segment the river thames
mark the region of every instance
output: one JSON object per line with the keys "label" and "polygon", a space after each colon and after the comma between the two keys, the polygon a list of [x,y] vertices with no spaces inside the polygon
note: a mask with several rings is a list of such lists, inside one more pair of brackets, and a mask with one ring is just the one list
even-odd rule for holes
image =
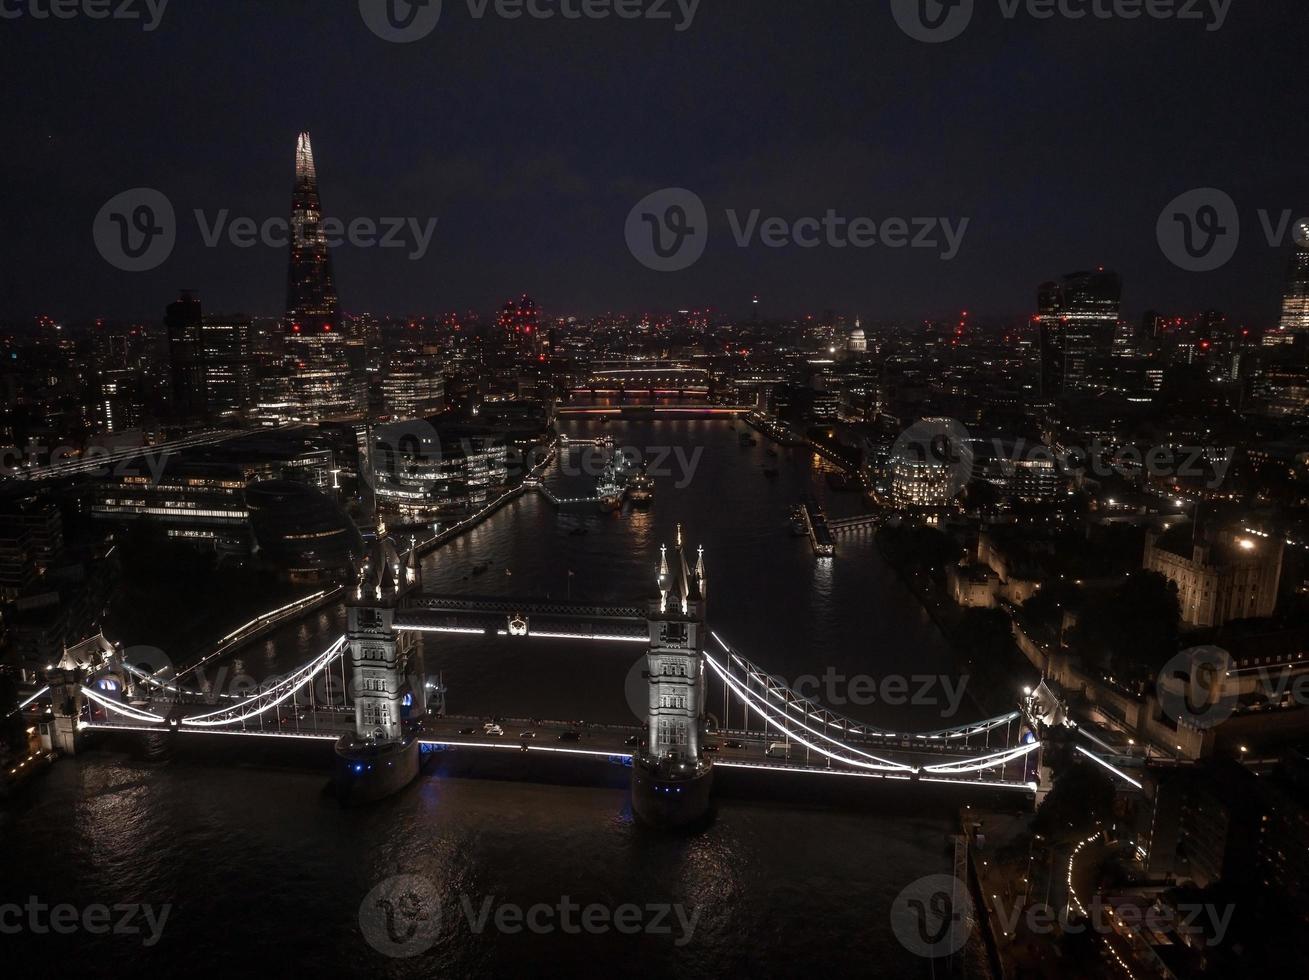
{"label": "river thames", "polygon": [[[331,749],[324,744],[272,755],[208,738],[204,747],[173,751],[117,736],[55,769],[0,813],[6,847],[4,900],[170,906],[156,943],[147,935],[21,935],[24,952],[84,956],[82,973],[96,975],[136,968],[297,974],[407,976],[574,973],[621,961],[630,974],[700,976],[820,973],[929,977],[934,967],[898,942],[889,917],[894,898],[915,879],[953,869],[946,840],[967,797],[918,799],[893,786],[854,805],[813,798],[801,782],[720,792],[713,825],[694,836],[659,835],[633,823],[623,767],[597,761],[562,774],[512,762],[489,765],[478,779],[439,762],[402,796],[367,809],[343,809],[324,792]],[[540,494],[525,495],[423,561],[424,589],[447,593],[571,597],[607,602],[643,601],[653,593],[660,544],[672,542],[679,524],[690,549],[705,548],[709,625],[764,668],[783,677],[936,676],[960,685],[946,642],[864,533],[841,539],[835,559],[819,562],[806,538],[792,537],[786,511],[812,492],[835,517],[860,511],[858,495],[829,491],[821,462],[808,450],[740,444],[740,428],[721,420],[562,422],[571,437],[606,435],[650,461],[657,488],[651,509],[601,513],[594,504],[556,508]],[[637,652],[565,640],[496,643],[428,634],[422,646],[427,669],[442,674],[451,713],[636,723],[623,689]],[[388,958],[367,941],[358,913],[371,888],[396,875],[421,875],[439,896],[439,926],[429,948],[412,957]],[[666,905],[675,909],[668,932],[501,931],[466,913],[504,906]],[[241,651],[239,666],[258,677],[284,670],[321,651],[341,631],[341,610],[327,607]],[[938,704],[889,704],[865,697],[842,712],[889,728],[931,730],[980,715],[966,695],[955,713]],[[590,493],[594,482],[578,449],[545,477],[560,497]],[[988,975],[981,944],[975,938],[955,963],[968,976]]]}

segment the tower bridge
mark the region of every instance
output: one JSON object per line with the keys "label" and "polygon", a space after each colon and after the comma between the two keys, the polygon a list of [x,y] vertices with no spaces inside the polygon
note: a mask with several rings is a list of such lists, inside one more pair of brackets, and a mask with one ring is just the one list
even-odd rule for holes
{"label": "tower bridge", "polygon": [[[948,729],[901,733],[846,718],[796,693],[707,627],[708,577],[703,549],[689,555],[679,527],[673,548],[661,548],[654,598],[645,603],[610,604],[556,599],[425,594],[415,548],[402,556],[389,537],[375,540],[347,594],[347,632],[307,664],[248,693],[217,693],[189,687],[180,679],[154,676],[129,663],[108,644],[84,656],[67,655],[47,678],[59,749],[72,753],[85,731],[111,730],[335,741],[336,783],[345,798],[368,801],[399,791],[416,777],[423,751],[505,751],[600,758],[630,767],[634,811],[652,825],[673,826],[696,822],[708,811],[715,768],[994,788],[1034,795],[1040,782],[1042,720],[1028,708]],[[645,723],[641,726],[603,726],[529,719],[514,723],[445,716],[441,685],[425,658],[440,658],[440,643],[417,643],[419,634],[453,634],[530,643],[534,640],[595,641],[644,647]]]}

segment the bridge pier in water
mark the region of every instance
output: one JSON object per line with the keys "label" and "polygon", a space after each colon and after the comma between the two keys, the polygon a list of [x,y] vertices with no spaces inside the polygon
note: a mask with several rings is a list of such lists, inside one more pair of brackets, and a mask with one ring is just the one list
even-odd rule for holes
{"label": "bridge pier in water", "polygon": [[380,534],[361,566],[359,583],[347,603],[347,642],[355,716],[355,733],[342,736],[336,744],[336,788],[343,803],[362,803],[378,800],[404,789],[419,775],[420,746],[417,734],[409,729],[409,722],[426,711],[426,689],[420,672],[416,691],[412,673],[416,642],[414,635],[397,629],[396,614],[405,595],[418,583],[417,556],[411,549],[407,563],[401,560],[392,540]]}
{"label": "bridge pier in water", "polygon": [[713,765],[702,749],[705,727],[706,678],[704,661],[706,580],[702,548],[694,572],[688,569],[680,526],[671,567],[666,548],[662,548],[658,580],[660,598],[651,601],[648,620],[650,640],[645,674],[649,687],[647,739],[633,756],[631,791],[634,813],[647,824],[665,829],[692,826],[704,820],[710,811]]}

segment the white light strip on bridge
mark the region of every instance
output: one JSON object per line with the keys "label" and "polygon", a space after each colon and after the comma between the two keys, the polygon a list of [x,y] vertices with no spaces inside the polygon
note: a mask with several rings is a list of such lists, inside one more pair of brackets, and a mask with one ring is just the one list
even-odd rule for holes
{"label": "white light strip on bridge", "polygon": [[[920,767],[915,771],[953,775],[980,771],[1001,766],[1029,754],[1039,748],[1039,741],[1015,749],[1003,751],[978,759]],[[881,768],[844,757],[834,755],[797,737],[786,728],[781,727],[770,717],[756,708],[756,713],[762,714],[767,722],[801,744],[837,761],[866,768]],[[831,744],[882,763],[889,762],[840,742],[784,715],[788,724],[794,723]],[[704,658],[733,690],[739,690],[740,685],[707,653]],[[901,771],[914,771],[915,767],[899,764],[891,764]],[[715,640],[731,655],[731,649],[714,633]],[[747,688],[745,692],[747,698],[759,698]],[[765,698],[764,707],[769,707]]]}
{"label": "white light strip on bridge", "polygon": [[117,724],[84,723],[79,726],[79,730],[127,731],[157,734],[163,732],[178,731],[182,734],[198,734],[308,740],[327,741],[337,741],[344,732],[336,733],[271,732],[213,729],[175,729]]}
{"label": "white light strip on bridge", "polygon": [[[944,729],[923,733],[898,733],[855,721],[828,711],[831,719],[825,719],[820,715],[801,707],[800,712],[810,719],[828,724],[842,731],[851,730],[864,735],[898,739],[951,740],[985,733],[1020,717],[1020,712],[1016,711],[959,728]],[[774,680],[770,675],[732,650],[717,634],[713,633],[714,638],[739,666],[758,679]],[[782,701],[789,711],[794,706],[807,705],[815,709],[821,706],[796,694],[796,702],[786,702],[777,695],[771,684],[764,684],[766,694]]]}
{"label": "white light strip on bridge", "polygon": [[106,699],[91,689],[84,686],[80,689],[84,695],[103,707],[125,715],[138,721],[151,721],[161,723],[165,721],[164,717],[159,715]]}
{"label": "white light strip on bridge", "polygon": [[779,724],[769,713],[772,709],[765,700],[762,711],[751,702],[758,697],[747,689],[742,693],[739,683],[712,657],[705,653],[704,658],[726,683],[740,697],[743,693],[746,706],[751,707],[770,725],[787,737],[834,761],[867,769],[909,772],[914,770],[912,766],[883,759],[841,743],[808,727],[802,722],[786,719],[788,725],[794,724],[836,746],[874,761],[876,765],[847,757],[836,755],[795,735],[789,728]]}
{"label": "white light strip on bridge", "polygon": [[481,628],[449,627],[413,625],[398,625],[394,628],[399,632],[419,632],[459,634],[485,636],[488,630]]}
{"label": "white light strip on bridge", "polygon": [[1126,773],[1082,747],[1083,746],[1076,746],[1077,751],[1096,762],[1103,767],[1126,782],[1138,789],[1143,789],[1142,783],[1131,778]]}
{"label": "white light strip on bridge", "polygon": [[881,772],[856,772],[841,770],[784,765],[773,765],[725,760],[714,760],[713,767],[753,769],[762,771],[807,774],[821,774],[865,779],[911,781],[913,777],[909,774],[895,771]]}
{"label": "white light strip on bridge", "polygon": [[913,776],[899,773],[867,773],[842,770],[750,763],[725,760],[715,760],[714,767],[753,769],[762,771],[804,774],[813,774],[877,780],[894,780],[904,782],[918,782],[1001,789],[1007,789],[1034,792],[1037,787],[1031,783],[1018,783],[1005,781],[963,780],[923,776],[915,780]]}
{"label": "white light strip on bridge", "polygon": [[[870,735],[887,738],[935,740],[948,740],[984,733],[1020,717],[1020,713],[1016,711],[960,728],[939,730],[925,733],[898,733],[855,721],[828,711],[831,719],[825,719],[820,715],[802,708],[800,712],[810,719],[830,725],[840,730],[857,730],[866,737]],[[733,650],[715,633],[711,631],[711,635],[734,661],[757,679],[774,680],[771,676]],[[783,702],[789,710],[792,704],[805,705],[816,709],[820,706],[796,694],[796,702]],[[769,696],[778,697],[771,684],[764,684],[766,692]]]}
{"label": "white light strip on bridge", "polygon": [[19,713],[36,700],[50,691],[50,687],[47,685],[21,703],[7,714],[6,718]]}
{"label": "white light strip on bridge", "polygon": [[298,611],[298,607],[306,606],[323,599],[332,597],[344,591],[344,587],[339,586],[331,590],[323,590],[294,601],[276,609],[265,612],[220,639],[214,649],[189,666],[184,668],[177,673],[178,680],[196,671],[210,660],[224,653],[238,641],[246,638],[241,635],[251,627],[261,624],[288,611]]}
{"label": "white light strip on bridge", "polygon": [[993,781],[989,780],[974,780],[952,779],[941,777],[934,777],[922,776],[920,782],[976,787],[984,787],[990,789],[1011,789],[1034,793],[1039,789],[1035,782],[1022,783],[1000,780]]}
{"label": "white light strip on bridge", "polygon": [[611,758],[632,759],[631,753],[598,750],[568,749],[528,744],[524,746],[521,741],[512,739],[501,742],[454,742],[437,739],[419,739],[420,745],[424,745],[454,748],[474,748],[537,752],[541,752]]}
{"label": "white light strip on bridge", "polygon": [[[169,684],[131,665],[123,662],[124,669],[146,683],[181,695],[204,698],[207,692],[183,688]],[[232,695],[219,692],[216,697],[232,700],[237,698]]]}
{"label": "white light strip on bridge", "polygon": [[[214,719],[215,715],[228,714],[241,708],[227,708],[205,714],[181,719],[181,724],[207,727],[234,724],[262,714],[280,705],[313,680],[318,671],[323,669],[332,663],[340,653],[346,642],[346,637],[342,636],[323,654],[300,671],[304,676],[297,681],[294,674],[283,683],[289,687],[278,697],[260,708],[230,718]],[[262,699],[278,690],[282,685],[278,685],[273,688],[258,695],[256,699]]]}
{"label": "white light strip on bridge", "polygon": [[[576,639],[606,642],[610,641],[615,642],[649,643],[649,637],[637,637],[597,634],[545,632],[530,630],[524,638],[535,637],[553,639]],[[509,636],[508,631],[498,629],[497,636]]]}
{"label": "white light strip on bridge", "polygon": [[1010,762],[1026,756],[1041,747],[1039,742],[1032,742],[1013,749],[974,759],[955,763],[946,763],[923,767],[923,772],[928,773],[961,774],[1006,765]]}
{"label": "white light strip on bridge", "polygon": [[[327,590],[321,590],[313,594],[294,601],[276,609],[261,614],[242,626],[234,630],[219,640],[219,646],[234,638],[249,628],[270,618],[292,609],[315,601],[328,595]],[[342,587],[337,586],[333,593],[342,591]]]}
{"label": "white light strip on bridge", "polygon": [[1109,752],[1115,754],[1123,754],[1102,740],[1085,728],[1076,725],[1074,729],[1085,737]]}

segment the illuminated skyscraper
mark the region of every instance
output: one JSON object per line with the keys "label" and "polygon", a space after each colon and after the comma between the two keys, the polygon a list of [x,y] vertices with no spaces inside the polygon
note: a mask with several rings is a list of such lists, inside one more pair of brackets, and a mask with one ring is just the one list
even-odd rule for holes
{"label": "illuminated skyscraper", "polygon": [[274,393],[261,404],[261,414],[269,421],[285,420],[308,421],[361,416],[368,410],[361,358],[353,357],[342,328],[330,250],[322,226],[322,209],[315,162],[309,133],[301,133],[297,143],[291,226],[284,370]]}
{"label": "illuminated skyscraper", "polygon": [[394,419],[400,420],[424,418],[441,413],[445,404],[444,381],[439,362],[434,356],[409,353],[396,354],[389,358],[385,374],[381,382],[383,411]]}
{"label": "illuminated skyscraper", "polygon": [[1297,233],[1297,242],[1293,247],[1293,252],[1288,269],[1279,334],[1281,342],[1289,343],[1298,334],[1309,334],[1309,249],[1298,244],[1303,235]]}
{"label": "illuminated skyscraper", "polygon": [[1050,401],[1074,391],[1093,387],[1092,361],[1099,356],[1108,355],[1112,349],[1118,326],[1122,288],[1121,279],[1115,272],[1100,271],[1071,273],[1058,282],[1047,282],[1040,287],[1037,321],[1041,338],[1042,396]]}
{"label": "illuminated skyscraper", "polygon": [[288,281],[287,312],[288,330],[293,323],[318,330],[335,331],[339,326],[339,308],[329,248],[322,230],[322,210],[312,146],[309,133],[301,133],[297,142],[291,225],[291,248]]}
{"label": "illuminated skyscraper", "polygon": [[212,420],[232,416],[247,409],[253,397],[255,364],[251,337],[253,329],[251,317],[246,316],[205,316],[201,328],[201,347],[204,365],[204,396],[206,417]]}

